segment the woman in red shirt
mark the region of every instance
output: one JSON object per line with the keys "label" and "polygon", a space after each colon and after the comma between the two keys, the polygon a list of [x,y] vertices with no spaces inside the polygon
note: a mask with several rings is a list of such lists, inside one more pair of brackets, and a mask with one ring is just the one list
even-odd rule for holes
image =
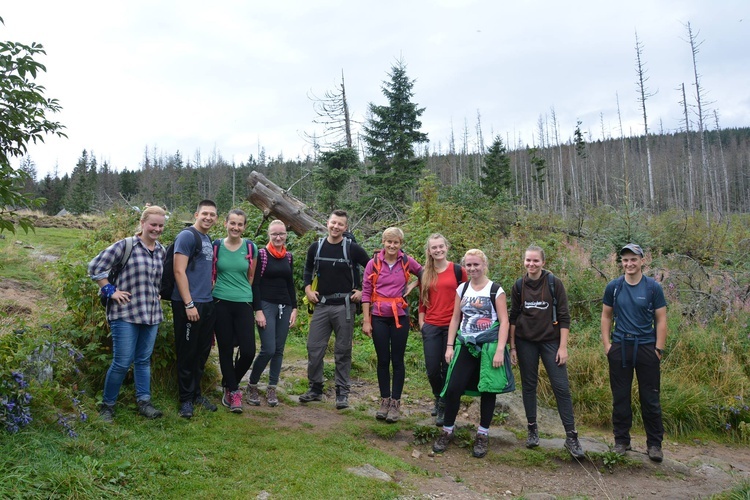
{"label": "woman in red shirt", "polygon": [[450,246],[448,241],[442,234],[434,233],[428,237],[425,247],[425,264],[420,286],[419,319],[420,330],[422,334],[426,371],[435,399],[432,415],[436,417],[436,426],[442,426],[444,422],[445,402],[439,397],[445,383],[448,366],[444,356],[447,345],[448,329],[453,313],[457,287],[461,283],[467,281],[466,271],[462,267],[447,260],[447,256]]}

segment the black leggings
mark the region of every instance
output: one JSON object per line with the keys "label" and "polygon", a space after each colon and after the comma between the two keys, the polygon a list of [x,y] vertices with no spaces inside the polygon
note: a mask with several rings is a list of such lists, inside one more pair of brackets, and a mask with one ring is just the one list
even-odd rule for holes
{"label": "black leggings", "polygon": [[[377,356],[377,374],[381,398],[401,399],[405,378],[405,368],[404,359],[409,330],[409,321],[407,316],[399,316],[400,329],[396,327],[395,318],[372,315],[372,338]],[[391,363],[393,367],[393,380],[391,389],[390,368]]]}
{"label": "black leggings", "polygon": [[[455,420],[460,406],[460,399],[467,388],[476,390],[479,381],[480,363],[480,358],[473,356],[466,347],[462,347],[455,362],[448,381],[445,396],[446,407],[444,425],[449,427],[455,424]],[[494,413],[496,398],[496,393],[482,392],[480,396],[480,426],[486,428],[490,427]]]}
{"label": "black leggings", "polygon": [[[240,382],[249,369],[256,354],[255,331],[255,325],[253,309],[251,303],[227,301],[215,299],[216,318],[215,331],[219,356],[219,361],[222,374],[222,386],[232,391],[237,390]],[[239,359],[234,360],[234,346],[239,346]]]}

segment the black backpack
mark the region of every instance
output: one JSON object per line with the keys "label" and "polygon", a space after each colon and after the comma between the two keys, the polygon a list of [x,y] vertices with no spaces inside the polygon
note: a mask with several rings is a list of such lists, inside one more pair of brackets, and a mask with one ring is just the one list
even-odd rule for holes
{"label": "black backpack", "polygon": [[[119,275],[126,265],[131,255],[135,239],[134,237],[128,237],[124,239],[125,243],[125,249],[120,259],[110,270],[107,278],[109,283],[116,286],[116,282],[119,276]],[[109,299],[100,294],[100,301],[102,306],[106,308]]]}
{"label": "black backpack", "polygon": [[[166,248],[163,266],[163,271],[159,294],[162,300],[171,300],[175,285],[174,264],[174,241]],[[195,248],[193,254],[189,256],[188,265],[194,265],[194,260],[202,251],[203,241],[200,232],[191,226],[182,231],[189,231],[194,235],[195,241]]]}

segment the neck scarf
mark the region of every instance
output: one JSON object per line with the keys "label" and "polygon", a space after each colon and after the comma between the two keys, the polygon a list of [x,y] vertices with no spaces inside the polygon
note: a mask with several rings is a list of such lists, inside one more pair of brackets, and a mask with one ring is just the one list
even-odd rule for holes
{"label": "neck scarf", "polygon": [[284,245],[283,244],[281,250],[277,250],[271,242],[269,242],[266,246],[267,251],[274,257],[278,259],[280,259],[284,258],[287,252],[286,246]]}

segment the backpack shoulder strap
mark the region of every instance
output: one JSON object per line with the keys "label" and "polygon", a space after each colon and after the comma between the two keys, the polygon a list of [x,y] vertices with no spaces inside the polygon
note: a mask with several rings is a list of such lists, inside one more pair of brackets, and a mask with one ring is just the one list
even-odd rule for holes
{"label": "backpack shoulder strap", "polygon": [[462,278],[462,269],[461,265],[457,263],[453,263],[454,273],[457,285],[457,286],[463,281]]}
{"label": "backpack shoulder strap", "polygon": [[136,238],[132,236],[124,239],[125,241],[125,249],[122,257],[120,261],[120,267],[121,269],[125,267],[132,253],[133,248],[135,239]]}
{"label": "backpack shoulder strap", "polygon": [[495,308],[495,312],[497,315],[497,310],[496,301],[497,295],[501,287],[498,283],[493,282],[491,286],[490,293],[490,297],[493,308],[494,310]]}
{"label": "backpack shoulder strap", "polygon": [[470,283],[468,280],[466,283],[465,281],[463,288],[461,292],[460,297],[462,299],[466,293],[469,285]]}
{"label": "backpack shoulder strap", "polygon": [[[217,276],[217,264],[220,246],[221,246],[221,239],[215,239],[212,244],[213,249],[212,266],[212,282],[215,283]],[[201,244],[202,246],[202,241]]]}
{"label": "backpack shoulder strap", "polygon": [[264,275],[266,267],[268,262],[267,249],[264,247],[258,249],[258,258],[260,262],[261,266],[260,271],[260,278]]}
{"label": "backpack shoulder strap", "polygon": [[313,278],[317,276],[318,276],[319,268],[319,262],[321,250],[325,238],[322,237],[318,239],[318,241],[317,248],[314,260]]}
{"label": "backpack shoulder strap", "polygon": [[555,278],[552,272],[548,272],[548,283],[549,289],[552,299],[552,320],[554,326],[558,323],[557,316],[557,300],[555,290]]}
{"label": "backpack shoulder strap", "polygon": [[616,306],[617,302],[617,293],[620,291],[624,284],[624,275],[622,275],[615,280],[615,286],[613,292],[613,314],[616,319],[617,314],[617,310]]}

